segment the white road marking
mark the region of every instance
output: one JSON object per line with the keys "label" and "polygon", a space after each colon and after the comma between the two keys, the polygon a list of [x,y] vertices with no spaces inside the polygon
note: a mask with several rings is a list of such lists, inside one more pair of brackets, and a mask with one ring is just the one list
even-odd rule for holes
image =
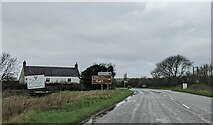
{"label": "white road marking", "polygon": [[173,100],[175,99],[171,98],[169,99]]}
{"label": "white road marking", "polygon": [[191,109],[189,107],[184,104],[181,104],[188,109]]}

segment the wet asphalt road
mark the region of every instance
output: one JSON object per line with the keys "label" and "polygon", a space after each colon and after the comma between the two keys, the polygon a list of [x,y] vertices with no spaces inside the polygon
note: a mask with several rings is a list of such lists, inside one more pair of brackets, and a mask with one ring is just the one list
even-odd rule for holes
{"label": "wet asphalt road", "polygon": [[202,96],[184,93],[176,92],[168,90],[141,89],[131,89],[137,93],[134,95],[127,101],[121,104],[105,115],[100,118],[96,119],[95,123],[211,123],[211,98]]}

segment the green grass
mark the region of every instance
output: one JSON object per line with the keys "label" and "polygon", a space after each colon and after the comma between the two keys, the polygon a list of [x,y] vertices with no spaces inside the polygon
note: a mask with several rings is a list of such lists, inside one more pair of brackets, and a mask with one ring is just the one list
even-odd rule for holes
{"label": "green grass", "polygon": [[[79,99],[73,102],[66,103],[62,105],[58,105],[53,108],[52,110],[46,111],[39,110],[35,111],[34,109],[33,113],[29,116],[27,123],[78,123],[83,120],[100,111],[106,108],[107,107],[111,106],[116,103],[119,102],[131,94],[132,94],[132,91],[128,90],[112,90],[107,92],[110,92],[117,91],[117,94],[111,95],[105,95],[97,96],[98,93],[92,94],[94,95],[83,96]],[[68,90],[67,92],[63,92],[63,94],[69,94]],[[83,93],[81,92],[79,91],[79,93]],[[78,93],[77,91],[76,94]]]}
{"label": "green grass", "polygon": [[191,89],[187,89],[173,88],[152,88],[155,89],[170,90],[179,92],[183,92],[193,94],[205,96],[209,97],[213,97],[213,95],[212,91],[208,90],[201,90]]}
{"label": "green grass", "polygon": [[163,87],[164,88],[156,87],[152,87],[147,89],[154,89],[167,90],[171,90],[171,88],[167,88]]}
{"label": "green grass", "polygon": [[127,88],[115,88],[118,90],[127,90]]}
{"label": "green grass", "polygon": [[183,89],[173,88],[170,90],[174,91],[183,92],[193,94],[200,95],[204,96],[213,97],[213,95],[211,91],[205,90],[201,90],[187,89]]}

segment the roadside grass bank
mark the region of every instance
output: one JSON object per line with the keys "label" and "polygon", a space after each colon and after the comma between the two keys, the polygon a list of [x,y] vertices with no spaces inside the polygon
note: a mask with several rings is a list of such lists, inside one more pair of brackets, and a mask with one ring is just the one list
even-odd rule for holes
{"label": "roadside grass bank", "polygon": [[183,92],[193,94],[205,96],[209,97],[213,97],[212,91],[208,90],[202,90],[188,89],[183,89],[175,88],[170,89],[173,91]]}
{"label": "roadside grass bank", "polygon": [[213,94],[211,90],[204,90],[192,89],[188,89],[174,88],[153,88],[151,89],[155,89],[170,90],[179,92],[183,92],[193,94],[205,96],[209,97],[213,97]]}
{"label": "roadside grass bank", "polygon": [[43,97],[37,98],[22,97],[10,96],[12,97],[3,98],[3,123],[78,123],[96,113],[97,112],[102,110],[122,100],[132,94],[133,92],[129,90],[93,90],[91,91],[62,91],[58,93],[54,93]]}

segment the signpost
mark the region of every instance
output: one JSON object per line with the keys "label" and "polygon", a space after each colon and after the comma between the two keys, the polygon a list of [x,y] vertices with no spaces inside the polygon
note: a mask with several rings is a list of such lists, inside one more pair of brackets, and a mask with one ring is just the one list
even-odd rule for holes
{"label": "signpost", "polygon": [[107,89],[109,89],[109,84],[113,83],[112,82],[112,78],[111,74],[113,73],[109,72],[98,72],[98,75],[92,76],[92,84],[101,84],[101,90],[103,90],[103,84],[107,84]]}
{"label": "signpost", "polygon": [[110,72],[98,72],[98,75],[101,76],[102,75],[107,76],[111,76],[113,74]]}
{"label": "signpost", "polygon": [[92,84],[111,84],[112,80],[111,81],[111,76],[99,76],[95,75],[97,76],[92,76]]}
{"label": "signpost", "polygon": [[34,75],[32,76],[27,76],[27,88],[30,89],[45,88],[45,79],[44,75]]}

